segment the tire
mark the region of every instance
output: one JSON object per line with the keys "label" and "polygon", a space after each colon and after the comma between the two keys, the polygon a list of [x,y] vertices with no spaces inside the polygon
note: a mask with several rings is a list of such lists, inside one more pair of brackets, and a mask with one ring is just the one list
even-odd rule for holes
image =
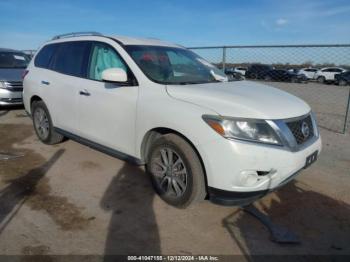
{"label": "tire", "polygon": [[324,76],[320,76],[317,78],[317,82],[320,83],[325,83],[326,81],[325,77]]}
{"label": "tire", "polygon": [[346,86],[347,84],[348,83],[344,80],[340,80],[338,83],[339,86]]}
{"label": "tire", "polygon": [[51,117],[47,108],[44,102],[42,101],[34,101],[32,104],[32,110],[31,108],[34,129],[39,140],[45,144],[51,145],[59,143],[63,141],[64,140],[64,136],[55,132],[53,126]]}
{"label": "tire", "polygon": [[264,80],[267,81],[271,81],[272,79],[270,76],[266,75],[265,77],[264,75]]}
{"label": "tire", "polygon": [[250,76],[251,79],[257,79],[257,74],[253,73],[251,73]]}
{"label": "tire", "polygon": [[294,77],[291,78],[291,83],[297,83],[298,81],[298,79]]}
{"label": "tire", "polygon": [[[205,199],[206,193],[206,187],[204,171],[200,160],[196,152],[188,142],[182,138],[174,134],[169,134],[159,137],[151,146],[148,155],[146,168],[151,177],[152,183],[155,190],[162,199],[167,203],[178,208],[185,208]],[[173,163],[173,165],[169,165],[169,161]]]}

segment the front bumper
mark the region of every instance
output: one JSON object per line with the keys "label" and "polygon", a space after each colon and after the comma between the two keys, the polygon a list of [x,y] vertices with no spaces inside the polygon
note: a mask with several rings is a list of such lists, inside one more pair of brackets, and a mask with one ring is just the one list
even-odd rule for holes
{"label": "front bumper", "polygon": [[263,197],[269,193],[279,189],[279,188],[283,186],[292,180],[299,174],[301,170],[299,170],[283,181],[274,189],[269,189],[257,191],[241,192],[237,192],[227,191],[209,187],[208,189],[209,199],[213,203],[226,206],[244,206],[248,205],[257,200]]}
{"label": "front bumper", "polygon": [[293,179],[305,166],[307,157],[318,151],[318,155],[321,151],[321,139],[319,134],[311,143],[304,147],[294,151],[289,148],[247,142],[235,140],[228,140],[221,137],[198,146],[198,149],[204,162],[206,172],[210,199],[214,202],[225,202],[228,204],[239,205],[245,202],[260,198],[269,192],[278,188]]}
{"label": "front bumper", "polygon": [[0,104],[1,106],[12,105],[23,105],[22,92],[19,92],[21,91],[16,92],[5,89],[0,88]]}

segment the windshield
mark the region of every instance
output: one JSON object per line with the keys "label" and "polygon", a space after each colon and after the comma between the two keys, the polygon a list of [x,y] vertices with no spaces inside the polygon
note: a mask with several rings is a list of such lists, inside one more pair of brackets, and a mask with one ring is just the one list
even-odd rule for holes
{"label": "windshield", "polygon": [[131,45],[125,47],[130,56],[131,56],[141,69],[149,78],[155,82],[165,84],[194,84],[224,81],[228,81],[226,75],[219,69],[194,53],[186,49],[172,47],[150,46],[139,46]]}
{"label": "windshield", "polygon": [[0,52],[0,68],[26,68],[29,62],[29,57],[26,55],[22,53],[18,52]]}

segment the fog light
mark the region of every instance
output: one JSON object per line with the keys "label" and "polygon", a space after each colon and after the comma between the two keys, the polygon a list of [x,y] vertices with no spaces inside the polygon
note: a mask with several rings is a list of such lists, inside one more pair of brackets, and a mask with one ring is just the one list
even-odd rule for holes
{"label": "fog light", "polygon": [[241,179],[240,181],[242,186],[253,186],[258,183],[261,179],[256,171],[242,171],[241,174]]}

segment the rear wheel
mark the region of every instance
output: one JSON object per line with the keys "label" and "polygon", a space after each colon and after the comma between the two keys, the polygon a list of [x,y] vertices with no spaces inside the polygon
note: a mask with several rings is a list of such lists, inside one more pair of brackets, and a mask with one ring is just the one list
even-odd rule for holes
{"label": "rear wheel", "polygon": [[174,134],[167,134],[157,139],[150,148],[147,166],[148,173],[150,173],[153,185],[156,191],[164,201],[171,205],[181,208],[184,208],[204,199],[206,195],[206,189],[203,169],[199,158],[196,152],[188,142],[182,138]]}
{"label": "rear wheel", "polygon": [[317,79],[318,82],[321,83],[325,83],[326,80],[324,76],[319,76]]}
{"label": "rear wheel", "polygon": [[48,144],[50,145],[59,143],[63,141],[64,137],[56,132],[54,130],[51,118],[48,110],[44,102],[42,101],[34,101],[32,104],[32,115],[34,128],[36,133],[38,137],[43,143]]}
{"label": "rear wheel", "polygon": [[347,84],[348,83],[344,80],[340,80],[339,82],[339,86],[346,86]]}

